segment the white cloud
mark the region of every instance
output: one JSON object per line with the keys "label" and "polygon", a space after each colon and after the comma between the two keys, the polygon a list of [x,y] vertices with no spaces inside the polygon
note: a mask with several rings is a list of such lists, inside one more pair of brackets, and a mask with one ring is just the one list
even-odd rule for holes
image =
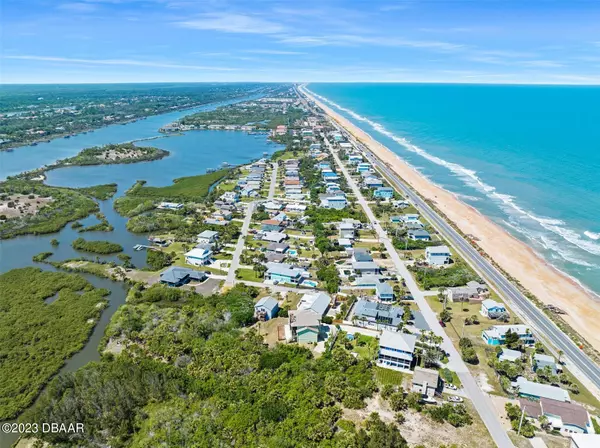
{"label": "white cloud", "polygon": [[277,50],[261,49],[257,49],[255,50],[244,50],[248,53],[260,54],[275,55],[295,55],[308,54],[305,52],[293,51]]}
{"label": "white cloud", "polygon": [[58,5],[57,9],[68,11],[79,13],[84,13],[93,12],[97,10],[97,8],[94,4],[78,2],[73,2],[69,3],[65,3]]}
{"label": "white cloud", "polygon": [[206,66],[168,63],[156,61],[143,61],[127,59],[92,59],[72,58],[48,56],[22,55],[16,55],[14,56],[4,56],[4,59],[31,60],[36,61],[52,62],[72,64],[104,65],[117,66],[131,66],[146,67],[169,68],[197,70],[231,71],[239,69],[227,67]]}
{"label": "white cloud", "polygon": [[226,13],[209,13],[194,19],[178,22],[177,25],[187,28],[234,33],[259,34],[274,34],[283,32],[284,28],[281,24],[269,21],[256,16]]}

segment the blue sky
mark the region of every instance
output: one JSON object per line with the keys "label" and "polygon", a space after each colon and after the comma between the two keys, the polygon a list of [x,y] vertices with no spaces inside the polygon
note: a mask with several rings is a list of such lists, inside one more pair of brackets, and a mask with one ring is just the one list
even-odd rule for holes
{"label": "blue sky", "polygon": [[600,84],[600,2],[593,0],[470,0],[433,0],[259,1],[197,0],[3,0],[0,80],[5,83],[210,81],[313,81],[336,82],[370,81]]}

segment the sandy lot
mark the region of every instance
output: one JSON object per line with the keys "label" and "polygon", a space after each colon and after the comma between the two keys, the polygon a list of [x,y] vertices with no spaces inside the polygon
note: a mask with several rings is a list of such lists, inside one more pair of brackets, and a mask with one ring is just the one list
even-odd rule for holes
{"label": "sandy lot", "polygon": [[54,200],[50,197],[43,198],[37,195],[30,195],[34,197],[30,199],[28,195],[23,195],[13,194],[8,196],[4,199],[0,200],[0,215],[6,215],[7,218],[14,218],[26,216],[31,216],[37,214],[40,209]]}

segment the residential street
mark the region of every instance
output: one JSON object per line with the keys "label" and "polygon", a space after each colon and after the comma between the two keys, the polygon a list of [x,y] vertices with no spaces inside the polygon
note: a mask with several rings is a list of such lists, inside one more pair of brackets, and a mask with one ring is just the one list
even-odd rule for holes
{"label": "residential street", "polygon": [[273,200],[275,194],[275,190],[277,185],[278,163],[276,162],[272,164],[273,168],[271,176],[269,191],[268,196],[268,200]]}
{"label": "residential street", "polygon": [[252,216],[256,202],[250,202],[247,207],[245,216],[241,231],[241,234],[236,245],[232,260],[230,266],[225,283],[225,286],[233,286],[235,283],[235,271],[238,269],[240,260],[241,254],[244,248],[245,242],[245,237],[247,236]]}
{"label": "residential street", "polygon": [[381,243],[383,243],[398,272],[405,280],[406,284],[420,309],[427,323],[433,332],[443,338],[442,348],[450,355],[449,368],[457,373],[463,385],[465,391],[472,401],[474,406],[481,417],[496,444],[501,448],[514,446],[501,424],[490,398],[481,390],[456,349],[439,323],[438,319],[426,300],[412,276],[400,258],[390,239],[379,223],[368,204],[362,195],[360,190],[335,152],[331,148],[329,141],[325,139],[326,144],[333,155],[337,165],[344,175],[358,202],[364,210],[378,235]]}

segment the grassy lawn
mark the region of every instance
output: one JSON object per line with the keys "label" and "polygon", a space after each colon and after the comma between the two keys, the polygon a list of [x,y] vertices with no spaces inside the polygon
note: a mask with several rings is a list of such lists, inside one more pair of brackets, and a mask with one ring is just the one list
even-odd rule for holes
{"label": "grassy lawn", "polygon": [[[505,395],[500,385],[496,374],[492,368],[488,366],[488,360],[491,356],[495,356],[494,348],[485,344],[481,337],[481,332],[485,329],[498,323],[494,320],[485,318],[479,314],[480,304],[458,303],[451,303],[446,306],[452,313],[452,320],[447,325],[446,332],[457,349],[460,338],[463,334],[471,340],[479,358],[479,364],[475,365],[468,364],[469,368],[475,377],[483,374],[487,377],[487,381],[493,390],[489,392],[499,395]],[[434,311],[438,314],[442,311],[443,305],[437,297],[426,297],[426,299]],[[480,322],[478,325],[463,326],[464,318],[476,315]]]}
{"label": "grassy lawn", "polygon": [[240,273],[235,277],[241,280],[256,282],[262,282],[265,280],[262,278],[258,277],[256,273],[252,269],[248,269],[240,268],[238,272]]}
{"label": "grassy lawn", "polygon": [[378,383],[382,385],[387,385],[385,384],[394,385],[402,385],[404,377],[403,373],[397,371],[376,366],[375,369],[375,378]]}

